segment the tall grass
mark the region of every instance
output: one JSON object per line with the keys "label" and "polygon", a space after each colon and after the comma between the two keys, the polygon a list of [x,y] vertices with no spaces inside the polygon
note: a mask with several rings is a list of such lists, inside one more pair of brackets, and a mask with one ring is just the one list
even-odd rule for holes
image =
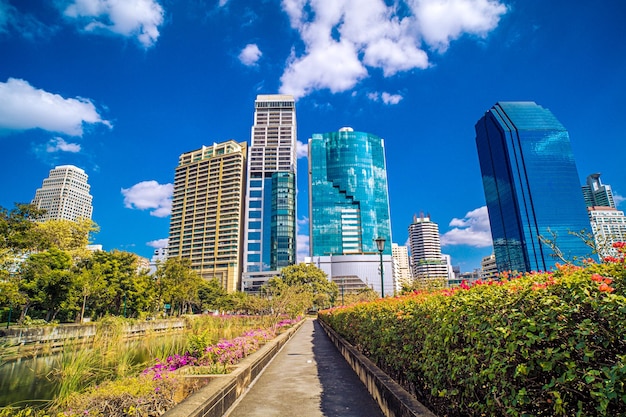
{"label": "tall grass", "polygon": [[66,398],[72,393],[77,391],[97,380],[98,375],[102,373],[101,363],[98,355],[91,350],[82,348],[77,345],[65,350],[59,356],[58,354],[54,368],[49,375],[59,383],[58,387],[57,399],[62,400]]}
{"label": "tall grass", "polygon": [[129,341],[124,339],[124,323],[120,320],[112,318],[100,324],[90,348],[82,344],[66,347],[58,358],[49,376],[59,382],[56,400],[61,402],[72,393],[81,391],[89,387],[107,380],[114,380],[137,374],[156,359],[163,362],[169,357],[199,349],[215,343],[221,339],[229,339],[240,335],[247,331],[267,324],[267,318],[261,317],[233,316],[203,316],[186,317],[186,328],[182,333],[165,335],[151,333],[137,340]]}

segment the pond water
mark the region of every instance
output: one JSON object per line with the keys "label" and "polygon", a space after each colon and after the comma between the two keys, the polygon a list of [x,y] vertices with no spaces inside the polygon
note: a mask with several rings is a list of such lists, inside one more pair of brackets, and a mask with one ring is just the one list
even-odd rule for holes
{"label": "pond water", "polygon": [[[0,362],[0,407],[12,406],[21,407],[29,405],[36,406],[45,404],[56,397],[60,388],[58,379],[55,375],[62,364],[62,353],[32,358],[24,358],[16,361]],[[169,334],[161,336],[154,336],[140,340],[126,342],[127,346],[124,355],[132,358],[130,365],[135,366],[142,364],[146,367],[151,366],[154,362],[153,352],[166,352],[171,351],[173,347],[183,346],[187,337],[183,334]]]}
{"label": "pond water", "polygon": [[8,405],[19,406],[27,404],[35,405],[52,399],[58,390],[58,384],[50,379],[47,375],[53,368],[55,360],[54,356],[48,356],[5,363],[0,366],[0,408]]}

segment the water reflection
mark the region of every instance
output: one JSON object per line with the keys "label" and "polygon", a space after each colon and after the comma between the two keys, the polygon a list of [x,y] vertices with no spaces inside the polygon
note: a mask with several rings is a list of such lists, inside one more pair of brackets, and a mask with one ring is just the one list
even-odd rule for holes
{"label": "water reflection", "polygon": [[[43,405],[56,397],[59,392],[60,386],[57,376],[64,363],[63,353],[33,358],[25,358],[15,361],[0,363],[0,407],[11,406]],[[144,368],[153,364],[156,357],[163,355],[167,356],[168,352],[182,353],[186,345],[186,338],[184,334],[169,335],[165,336],[154,336],[126,342],[126,349],[121,356],[116,357],[118,361],[128,357],[130,367],[139,372]],[[111,375],[118,363],[113,359],[103,357],[108,355],[103,355],[102,360],[108,362],[101,364],[102,375],[101,379]],[[65,356],[72,352],[65,351]],[[69,350],[77,348],[68,347]]]}

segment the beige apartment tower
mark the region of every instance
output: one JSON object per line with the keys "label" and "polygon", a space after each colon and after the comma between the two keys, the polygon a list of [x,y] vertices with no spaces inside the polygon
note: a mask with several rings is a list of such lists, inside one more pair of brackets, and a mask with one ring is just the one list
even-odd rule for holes
{"label": "beige apartment tower", "polygon": [[227,291],[232,292],[239,288],[242,264],[242,246],[243,212],[245,193],[247,143],[231,140],[182,154],[175,172],[174,187],[169,235],[168,256],[189,259],[192,267],[205,279],[217,279]]}
{"label": "beige apartment tower", "polygon": [[87,183],[88,177],[84,170],[72,165],[63,165],[56,167],[49,172],[49,177],[43,180],[42,187],[36,190],[35,196],[31,203],[39,209],[45,209],[47,213],[39,220],[67,220],[76,221],[80,219],[92,219],[92,196],[90,193],[90,185]]}

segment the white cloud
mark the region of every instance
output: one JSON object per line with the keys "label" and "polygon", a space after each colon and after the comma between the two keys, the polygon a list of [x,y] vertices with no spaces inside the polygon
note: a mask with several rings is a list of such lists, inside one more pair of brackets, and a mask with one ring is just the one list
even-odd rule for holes
{"label": "white cloud", "polygon": [[88,99],[79,97],[75,98],[67,98],[35,88],[26,81],[19,79],[9,78],[6,83],[0,82],[0,130],[13,130],[18,131],[39,128],[50,131],[63,133],[74,136],[82,136],[84,123],[93,124],[99,123],[111,127],[110,122],[102,119],[92,102]]}
{"label": "white cloud", "polygon": [[146,245],[157,249],[163,248],[167,248],[168,244],[168,238],[162,238],[164,239],[160,239],[152,241],[147,242]]}
{"label": "white cloud", "polygon": [[483,206],[467,213],[463,219],[455,218],[448,225],[453,228],[441,236],[441,246],[465,245],[479,248],[491,246],[492,242],[487,207]]}
{"label": "white cloud", "polygon": [[507,12],[507,7],[496,0],[448,0],[444,1],[438,0],[416,1],[412,8],[416,17],[416,22],[420,28],[421,34],[428,45],[440,51],[445,51],[451,41],[459,38],[465,33],[484,37],[498,25],[500,17]]}
{"label": "white cloud", "polygon": [[385,92],[383,92],[381,98],[382,96],[382,101],[386,104],[390,105],[388,104],[394,105],[399,103],[403,98],[401,95],[397,94],[392,94]]}
{"label": "white cloud", "polygon": [[367,94],[368,99],[375,102],[380,101],[387,105],[394,105],[399,103],[403,98],[403,96],[398,94],[392,94],[385,92],[379,94],[378,92],[375,92]]}
{"label": "white cloud", "polygon": [[248,44],[241,52],[238,57],[243,64],[247,66],[252,66],[256,64],[262,55],[262,53],[256,44]]}
{"label": "white cloud", "polygon": [[173,188],[173,184],[160,184],[156,181],[153,180],[149,181],[144,181],[134,185],[130,188],[120,190],[124,197],[124,204],[126,208],[132,208],[142,210],[151,209],[150,214],[156,217],[165,217],[171,214]]}
{"label": "white cloud", "polygon": [[[308,233],[309,225],[309,220],[307,217],[303,217],[297,220],[297,257],[297,262],[303,262],[305,257],[309,257],[309,237]],[[306,234],[302,233],[303,230]]]}
{"label": "white cloud", "polygon": [[297,141],[296,146],[296,150],[297,158],[307,158],[308,156],[308,143],[304,143],[300,141]]}
{"label": "white cloud", "polygon": [[64,11],[65,16],[79,20],[84,26],[84,30],[91,32],[104,31],[127,37],[135,37],[146,48],[153,46],[159,36],[159,27],[164,21],[164,10],[157,0],[74,0]]}
{"label": "white cloud", "polygon": [[616,206],[619,206],[622,202],[626,201],[626,197],[623,196],[615,193],[613,195],[614,202]]}
{"label": "white cloud", "polygon": [[46,146],[46,152],[50,153],[62,151],[61,152],[77,153],[80,152],[81,148],[80,144],[74,143],[70,143],[66,142],[63,138],[59,137],[51,138],[48,142]]}
{"label": "white cloud", "polygon": [[[451,41],[465,34],[470,34],[484,37],[497,26],[500,18],[508,9],[497,0],[399,0],[388,6],[386,0],[369,0],[365,8],[362,0],[336,0],[325,2],[314,0],[282,0],[282,8],[289,17],[292,28],[298,32],[305,47],[301,54],[292,53],[281,79],[281,92],[301,97],[321,88],[335,92],[346,91],[368,76],[368,67],[382,70],[384,76],[389,77],[399,72],[430,67],[429,58],[425,48],[430,47],[441,52],[445,51]],[[390,96],[391,101],[396,100],[396,96]]]}

